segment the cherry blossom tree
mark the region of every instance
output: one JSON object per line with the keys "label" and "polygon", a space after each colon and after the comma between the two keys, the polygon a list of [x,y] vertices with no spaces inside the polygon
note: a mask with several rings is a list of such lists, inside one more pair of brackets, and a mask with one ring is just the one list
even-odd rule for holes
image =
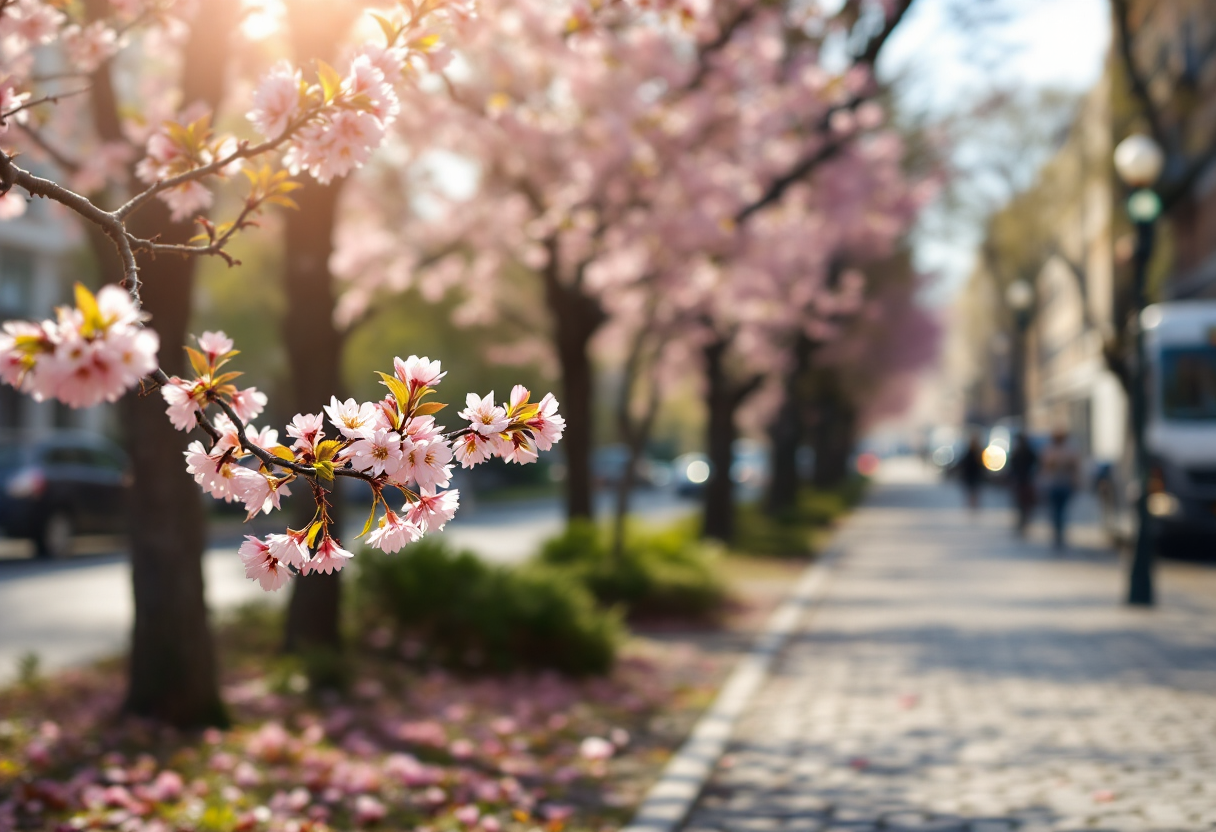
{"label": "cherry blossom tree", "polygon": [[[37,50],[66,57],[70,69],[51,78],[87,76],[77,94],[91,97],[95,133],[143,152],[109,154],[134,166],[105,171],[93,180],[98,194],[87,196],[61,181],[85,169],[56,144],[54,120],[34,128],[21,125],[25,138],[59,168],[58,176],[35,173],[14,152],[0,151],[0,192],[49,199],[80,218],[117,253],[122,287],[107,286],[95,295],[78,284],[74,305],[59,308],[55,321],[5,323],[0,349],[3,380],[38,398],[54,398],[76,407],[117,400],[130,388],[158,389],[168,406],[168,422],[145,419],[151,399],[140,395],[134,427],[150,429],[131,440],[138,480],[143,464],[161,469],[173,466],[174,442],[158,441],[160,424],[206,435],[185,448],[186,471],[212,497],[242,503],[251,516],[276,510],[292,485],[311,491],[315,512],[305,525],[261,540],[250,536],[240,551],[248,576],[269,590],[280,588],[292,574],[336,573],[352,555],[338,540],[328,494],[337,478],[356,478],[368,483],[374,497],[365,530],[369,545],[391,552],[448,521],[458,505],[458,494],[446,489],[453,460],[470,467],[493,456],[526,464],[560,438],[564,425],[552,396],[533,403],[528,391],[518,385],[504,405],[470,394],[463,429],[446,433],[433,419],[444,405],[425,401],[443,375],[438,362],[412,356],[381,376],[388,393],[378,402],[331,399],[324,411],[335,434],[328,438],[322,413],[298,413],[286,429],[291,445],[279,444],[276,431],[250,425],[268,403],[265,394],[233,384],[241,374],[225,368],[237,353],[224,333],[205,333],[185,351],[190,371],[169,376],[158,364],[158,348],[175,322],[156,333],[143,327],[149,313],[186,316],[189,282],[159,309],[143,305],[158,289],[174,275],[148,266],[178,257],[217,256],[237,265],[225,246],[271,205],[295,207],[291,174],[305,172],[323,185],[363,164],[386,137],[400,87],[412,83],[443,26],[468,13],[455,3],[404,4],[377,19],[383,37],[358,49],[341,72],[319,59],[309,70],[278,64],[256,85],[247,119],[260,137],[219,136],[213,128],[219,90],[164,113],[166,120],[122,124],[117,65],[127,39],[154,54],[183,31],[194,10],[187,4],[89,3],[78,18],[40,0],[0,2],[0,25],[11,68],[1,122],[6,133],[39,104],[52,104],[66,93],[38,94]],[[196,552],[181,553],[141,535],[141,527],[165,521],[155,511],[174,512],[173,492],[146,496],[137,485],[135,520],[136,623],[128,708],[185,725],[222,719]],[[216,224],[198,214],[211,205],[216,182],[242,174],[249,186],[234,219]],[[205,64],[212,56],[192,35],[179,58],[187,78],[224,74]],[[179,242],[160,233],[193,217],[203,233]],[[167,599],[154,597],[177,570],[191,574]],[[224,41],[205,14],[194,28]],[[390,490],[406,500],[397,512],[388,504]]]}
{"label": "cherry blossom tree", "polygon": [[[435,118],[443,147],[473,162],[478,182],[473,198],[449,200],[438,221],[414,238],[412,255],[385,254],[395,265],[369,271],[386,277],[404,271],[436,274],[435,283],[465,282],[469,319],[484,319],[513,309],[520,282],[505,275],[531,274],[544,307],[521,314],[528,335],[543,337],[560,371],[571,430],[566,440],[569,515],[588,516],[591,510],[593,339],[614,316],[635,315],[649,306],[642,296],[690,290],[709,274],[728,275],[747,250],[750,220],[781,204],[788,191],[882,120],[870,101],[877,91],[869,69],[908,3],[847,2],[834,14],[814,7],[735,2],[698,6],[662,3],[640,10],[623,3],[600,7],[506,2],[482,4],[477,25],[454,41],[459,63],[446,77],[449,115]],[[373,293],[356,278],[351,310],[367,302]],[[852,55],[852,63],[829,69],[828,53]],[[725,354],[733,335],[715,350]]]}

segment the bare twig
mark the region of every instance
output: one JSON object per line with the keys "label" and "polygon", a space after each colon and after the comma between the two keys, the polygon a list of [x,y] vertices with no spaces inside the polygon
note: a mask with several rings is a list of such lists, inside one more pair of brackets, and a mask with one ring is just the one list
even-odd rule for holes
{"label": "bare twig", "polygon": [[81,95],[91,90],[91,85],[85,87],[65,92],[49,94],[37,99],[32,99],[22,104],[0,114],[0,125],[4,125],[8,119],[22,112],[47,103],[57,103],[62,99]]}

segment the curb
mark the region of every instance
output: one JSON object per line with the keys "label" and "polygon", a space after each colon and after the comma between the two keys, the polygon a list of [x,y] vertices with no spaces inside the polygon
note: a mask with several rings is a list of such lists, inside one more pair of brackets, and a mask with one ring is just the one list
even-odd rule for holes
{"label": "curb", "polygon": [[825,592],[828,580],[841,556],[839,548],[834,547],[803,573],[791,594],[771,616],[764,631],[746,656],[741,659],[706,713],[699,719],[690,736],[666,766],[658,782],[652,787],[632,820],[621,832],[674,832],[684,822],[713,772],[731,737],[735,723],[760,685],[767,677],[770,666],[789,639],[805,612],[818,602]]}

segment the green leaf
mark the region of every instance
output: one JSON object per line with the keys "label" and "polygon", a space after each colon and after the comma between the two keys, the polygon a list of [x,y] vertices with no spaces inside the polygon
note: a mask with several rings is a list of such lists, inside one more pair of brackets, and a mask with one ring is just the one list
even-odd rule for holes
{"label": "green leaf", "polygon": [[78,281],[75,285],[75,302],[84,319],[84,328],[86,335],[102,327],[105,323],[102,317],[95,297],[92,292]]}
{"label": "green leaf", "polygon": [[401,407],[406,407],[409,401],[409,388],[395,376],[387,374],[383,372],[378,372],[382,379],[382,383],[386,385]]}
{"label": "green leaf", "polygon": [[386,38],[386,46],[390,48],[394,45],[400,32],[393,23],[385,17],[373,12],[371,15],[380,27]]}
{"label": "green leaf", "polygon": [[279,458],[289,462],[295,462],[295,456],[292,450],[282,445],[276,445],[270,449],[270,453]]}
{"label": "green leaf", "polygon": [[357,538],[360,538],[367,534],[371,529],[376,518],[376,511],[381,498],[377,493],[372,505],[371,510],[363,528]]}
{"label": "green leaf", "polygon": [[317,74],[322,88],[324,103],[328,104],[332,102],[340,90],[342,81],[341,75],[332,67],[325,62],[317,59]]}
{"label": "green leaf", "polygon": [[344,443],[340,440],[324,440],[317,447],[317,457],[319,462],[330,462],[341,448]]}
{"label": "green leaf", "polygon": [[314,469],[319,477],[327,481],[333,481],[335,467],[333,463],[329,461],[318,461],[313,465]]}
{"label": "green leaf", "polygon": [[220,375],[211,380],[214,385],[221,385],[231,381],[243,375],[243,372],[229,372]]}
{"label": "green leaf", "polygon": [[186,345],[185,349],[188,355],[191,365],[197,377],[207,376],[211,370],[210,363],[207,357],[199,351]]}
{"label": "green leaf", "polygon": [[414,416],[424,416],[436,414],[448,406],[446,403],[436,402],[420,404],[414,411]]}

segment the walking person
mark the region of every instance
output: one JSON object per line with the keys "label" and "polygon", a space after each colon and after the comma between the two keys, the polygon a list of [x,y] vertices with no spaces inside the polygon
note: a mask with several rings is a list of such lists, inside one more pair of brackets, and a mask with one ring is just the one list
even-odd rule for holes
{"label": "walking person", "polygon": [[1014,445],[1009,457],[1009,474],[1017,518],[1015,530],[1018,537],[1024,537],[1037,499],[1035,484],[1035,477],[1039,461],[1038,455],[1031,445],[1025,433],[1019,433],[1014,441]]}
{"label": "walking person", "polygon": [[984,468],[982,460],[982,452],[978,436],[973,434],[970,439],[967,449],[958,464],[958,471],[966,496],[967,504],[972,511],[979,509],[980,491],[984,474]]}
{"label": "walking person", "polygon": [[1041,466],[1051,512],[1055,549],[1062,550],[1065,546],[1065,533],[1068,505],[1078,482],[1080,466],[1080,459],[1076,452],[1068,445],[1068,433],[1064,430],[1058,430],[1053,434],[1051,445],[1043,452]]}

